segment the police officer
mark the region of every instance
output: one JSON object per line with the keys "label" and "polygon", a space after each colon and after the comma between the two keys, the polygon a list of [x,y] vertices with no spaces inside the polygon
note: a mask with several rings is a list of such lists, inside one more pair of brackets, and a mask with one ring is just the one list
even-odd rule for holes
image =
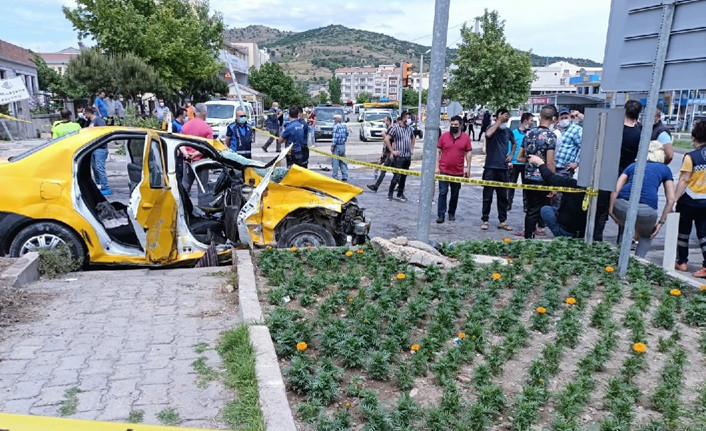
{"label": "police officer", "polygon": [[225,143],[229,148],[244,157],[251,159],[251,150],[254,134],[252,127],[248,124],[248,120],[246,112],[239,108],[236,112],[236,121],[228,125],[226,134]]}
{"label": "police officer", "polygon": [[291,167],[294,163],[304,168],[308,168],[309,150],[307,143],[308,133],[310,132],[309,127],[304,121],[300,121],[300,107],[294,106],[289,109],[288,115],[290,120],[279,139],[279,143],[285,143],[287,146],[292,145],[292,150],[287,156],[287,167]]}

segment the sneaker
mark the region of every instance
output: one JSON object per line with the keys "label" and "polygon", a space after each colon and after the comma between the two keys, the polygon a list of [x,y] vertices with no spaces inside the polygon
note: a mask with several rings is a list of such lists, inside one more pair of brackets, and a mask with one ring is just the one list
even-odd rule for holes
{"label": "sneaker", "polygon": [[542,230],[538,229],[536,231],[535,229],[534,235],[537,236],[546,237],[547,235],[545,231],[546,230]]}
{"label": "sneaker", "polygon": [[393,196],[392,194],[388,194],[387,200],[390,201],[394,200]]}
{"label": "sneaker", "polygon": [[110,189],[111,188],[103,188],[105,189],[101,189],[101,194],[104,195],[111,195],[112,193]]}
{"label": "sneaker", "polygon": [[268,151],[268,147],[266,146],[262,146],[261,148],[266,154]]}
{"label": "sneaker", "polygon": [[685,262],[683,263],[675,263],[675,264],[674,268],[679,271],[687,271],[688,267],[687,263]]}
{"label": "sneaker", "polygon": [[706,278],[706,267],[702,267],[697,271],[692,274],[694,276],[692,277],[702,278]]}
{"label": "sneaker", "polygon": [[451,221],[455,221],[456,217],[455,219],[455,214],[449,214],[448,218],[450,222]]}
{"label": "sneaker", "polygon": [[[441,216],[437,218],[436,222],[437,224],[441,224],[445,222],[444,216]],[[451,220],[451,217],[448,218]]]}
{"label": "sneaker", "polygon": [[374,184],[371,184],[367,185],[367,188],[373,192],[377,192],[378,188],[378,186]]}
{"label": "sneaker", "polygon": [[402,194],[396,197],[396,201],[397,200],[401,202],[407,202],[407,198]]}

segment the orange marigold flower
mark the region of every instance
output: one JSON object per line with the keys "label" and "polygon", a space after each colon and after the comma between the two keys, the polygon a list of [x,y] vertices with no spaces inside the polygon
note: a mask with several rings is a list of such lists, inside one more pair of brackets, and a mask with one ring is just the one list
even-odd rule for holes
{"label": "orange marigold flower", "polygon": [[294,246],[290,248],[290,251],[295,252],[299,249],[295,246]]}
{"label": "orange marigold flower", "polygon": [[414,344],[411,346],[411,350],[415,352],[420,350],[420,345],[418,344]]}
{"label": "orange marigold flower", "polygon": [[404,273],[398,273],[397,276],[396,276],[398,280],[404,280],[406,278],[406,274]]}
{"label": "orange marigold flower", "polygon": [[701,285],[700,288],[701,291],[706,291],[706,285]]}
{"label": "orange marigold flower", "polygon": [[502,277],[501,274],[496,272],[492,274],[492,278],[493,280],[497,280],[501,278]]}
{"label": "orange marigold flower", "polygon": [[512,263],[513,261],[514,260],[510,258],[506,258],[507,263]]}
{"label": "orange marigold flower", "polygon": [[466,334],[464,332],[460,332],[459,334],[458,332],[458,337],[459,339],[463,339],[466,338]]}
{"label": "orange marigold flower", "polygon": [[669,293],[673,296],[679,296],[683,293],[678,289],[671,289]]}
{"label": "orange marigold flower", "polygon": [[503,242],[508,243],[512,242],[511,241],[511,239],[507,237],[503,239]]}
{"label": "orange marigold flower", "polygon": [[575,305],[577,301],[574,297],[569,297],[564,301],[569,305]]}
{"label": "orange marigold flower", "polygon": [[547,310],[545,309],[547,308],[543,307],[540,306],[536,308],[536,312],[539,314],[545,314]]}
{"label": "orange marigold flower", "polygon": [[605,271],[609,273],[610,273],[614,272],[615,268],[611,266],[607,266],[606,268],[605,266]]}
{"label": "orange marigold flower", "polygon": [[646,352],[647,348],[645,344],[641,342],[638,342],[633,344],[633,350],[635,353],[642,354]]}
{"label": "orange marigold flower", "polygon": [[267,246],[266,247],[267,250],[272,250],[273,247],[269,245]]}
{"label": "orange marigold flower", "polygon": [[305,351],[308,347],[307,343],[305,342],[298,342],[296,346],[297,351]]}
{"label": "orange marigold flower", "polygon": [[354,298],[353,300],[353,297],[348,297],[348,301],[349,303],[353,302]]}
{"label": "orange marigold flower", "polygon": [[308,245],[307,244],[306,249],[309,250],[313,249],[313,246],[312,245]]}
{"label": "orange marigold flower", "polygon": [[345,254],[346,257],[349,257],[353,256],[353,252],[349,250],[349,252],[348,250]]}
{"label": "orange marigold flower", "polygon": [[359,249],[355,252],[358,254],[364,254],[364,250],[360,249]]}

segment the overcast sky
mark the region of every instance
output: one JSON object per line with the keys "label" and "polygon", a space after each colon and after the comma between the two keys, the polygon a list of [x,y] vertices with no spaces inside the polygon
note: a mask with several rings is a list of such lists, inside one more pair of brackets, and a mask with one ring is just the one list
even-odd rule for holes
{"label": "overcast sky", "polygon": [[[596,61],[603,61],[610,0],[597,0],[577,4],[560,0],[500,0],[488,1],[466,0],[451,0],[447,45],[454,47],[460,38],[459,28],[464,21],[472,28],[476,16],[481,15],[485,8],[497,10],[505,21],[505,30],[508,41],[517,48],[532,51],[539,55],[547,55],[589,58]],[[343,1],[331,0],[310,0],[298,2],[279,0],[211,0],[211,8],[222,13],[226,27],[242,27],[252,24],[260,24],[284,30],[300,31],[333,24],[379,32],[404,40],[431,46],[434,10],[434,0]],[[74,0],[16,0],[0,14],[0,39],[40,52],[54,52],[70,46],[77,46],[76,34],[61,12],[61,5],[75,5]]]}

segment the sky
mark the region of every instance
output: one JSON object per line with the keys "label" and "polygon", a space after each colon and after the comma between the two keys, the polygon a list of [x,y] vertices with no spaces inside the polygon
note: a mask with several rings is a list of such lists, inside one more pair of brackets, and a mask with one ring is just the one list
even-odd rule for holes
{"label": "sky", "polygon": [[[577,3],[559,0],[500,0],[488,1],[466,0],[450,0],[447,46],[455,47],[460,38],[460,27],[465,22],[472,29],[475,17],[483,14],[484,9],[497,10],[505,23],[505,34],[509,43],[518,49],[531,50],[538,55],[588,58],[602,63],[603,58],[610,6],[610,0],[597,0]],[[280,0],[210,0],[211,9],[222,13],[226,27],[243,27],[253,24],[259,24],[283,30],[302,31],[332,24],[339,24],[349,27],[383,33],[396,38],[431,46],[435,2],[431,0],[387,0],[383,2],[372,1],[310,0],[299,2]],[[6,7],[0,15],[0,39],[40,52],[54,52],[70,46],[77,47],[76,33],[62,12],[61,6],[75,6],[75,0],[23,0],[13,2],[12,7]]]}

